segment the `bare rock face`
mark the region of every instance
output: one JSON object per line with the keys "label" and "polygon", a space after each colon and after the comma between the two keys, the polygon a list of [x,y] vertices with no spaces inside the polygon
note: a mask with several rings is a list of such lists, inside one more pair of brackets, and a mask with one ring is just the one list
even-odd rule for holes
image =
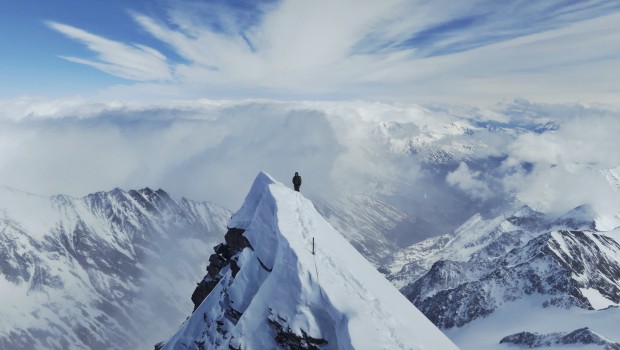
{"label": "bare rock face", "polygon": [[252,247],[246,237],[243,236],[244,230],[237,228],[229,228],[224,238],[225,238],[226,243],[234,253],[242,250],[247,247]]}
{"label": "bare rock face", "polygon": [[192,295],[191,299],[194,304],[194,312],[202,302],[211,292],[217,285],[221,279],[220,271],[225,267],[230,265],[234,279],[236,274],[239,270],[239,266],[233,257],[245,248],[251,246],[247,238],[242,235],[246,230],[235,228],[229,228],[225,236],[226,243],[221,243],[214,247],[214,253],[209,258],[209,264],[206,269],[207,273],[201,281],[197,283],[197,286]]}
{"label": "bare rock face", "polygon": [[302,335],[301,336],[294,333],[291,329],[286,326],[286,320],[270,315],[268,321],[276,332],[275,338],[277,342],[283,349],[292,350],[321,350],[320,346],[328,345],[328,340],[314,338],[310,336],[302,329],[301,331]]}

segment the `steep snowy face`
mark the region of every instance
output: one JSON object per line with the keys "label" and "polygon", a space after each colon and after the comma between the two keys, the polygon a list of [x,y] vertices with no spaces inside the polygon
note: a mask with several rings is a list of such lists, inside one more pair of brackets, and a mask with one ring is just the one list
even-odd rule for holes
{"label": "steep snowy face", "polygon": [[456,349],[454,345],[417,310],[336,231],[318,213],[312,204],[300,194],[278,183],[265,173],[259,173],[243,205],[230,221],[225,245],[216,246],[216,255],[211,258],[213,270],[205,277],[205,283],[211,290],[176,334],[165,343],[164,349],[420,349]]}
{"label": "steep snowy face", "polygon": [[69,349],[152,348],[156,334],[173,329],[191,305],[183,292],[195,283],[194,274],[200,271],[201,252],[212,246],[215,232],[221,232],[230,216],[230,212],[216,205],[185,200],[175,201],[163,190],[113,191],[95,193],[80,199],[61,195],[49,198],[32,195],[0,187],[0,292],[2,303],[0,310],[0,344],[11,349]]}

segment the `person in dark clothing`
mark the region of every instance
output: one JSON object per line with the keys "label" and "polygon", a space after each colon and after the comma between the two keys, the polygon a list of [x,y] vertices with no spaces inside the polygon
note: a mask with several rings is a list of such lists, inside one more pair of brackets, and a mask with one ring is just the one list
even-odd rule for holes
{"label": "person in dark clothing", "polygon": [[298,173],[299,172],[295,172],[295,175],[292,180],[294,186],[294,190],[298,192],[299,192],[300,187],[302,183],[301,175],[300,177]]}

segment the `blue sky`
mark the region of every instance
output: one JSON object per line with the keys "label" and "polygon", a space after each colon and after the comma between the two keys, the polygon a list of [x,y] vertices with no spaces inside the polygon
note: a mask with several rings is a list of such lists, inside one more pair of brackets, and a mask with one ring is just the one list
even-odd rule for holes
{"label": "blue sky", "polygon": [[544,101],[589,101],[613,103],[620,64],[620,1],[590,0],[503,1],[473,0],[463,2],[402,0],[370,1],[350,0],[282,1],[202,1],[160,0],[150,1],[92,0],[24,0],[0,2],[0,81],[0,99],[33,96],[57,97],[72,96],[100,99],[260,98],[281,99],[360,99],[424,101],[468,101],[493,102],[520,97]]}

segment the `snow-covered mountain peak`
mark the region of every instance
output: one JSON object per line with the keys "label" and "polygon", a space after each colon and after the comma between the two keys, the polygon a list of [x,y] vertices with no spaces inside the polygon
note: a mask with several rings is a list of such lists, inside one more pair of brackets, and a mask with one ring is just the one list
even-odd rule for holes
{"label": "snow-covered mountain peak", "polygon": [[[229,231],[226,235],[227,247],[218,246],[210,261],[217,261],[220,268],[204,278],[217,283],[188,320],[165,345],[165,349],[425,349],[456,349],[454,345],[416,309],[317,212],[310,201],[276,181],[267,174],[260,172],[257,177],[244,203],[228,224]],[[235,250],[233,255],[219,254],[229,249]]]}
{"label": "snow-covered mountain peak", "polygon": [[506,216],[506,220],[517,227],[519,227],[533,231],[540,229],[544,222],[545,218],[544,214],[536,211],[527,205],[523,205],[511,214]]}
{"label": "snow-covered mountain peak", "polygon": [[543,214],[535,211],[526,205],[516,209],[507,215],[500,216],[490,219],[483,218],[480,214],[476,214],[455,230],[454,236],[446,246],[448,254],[443,256],[450,259],[464,261],[471,258],[475,252],[480,257],[480,251],[496,242],[503,237],[512,241],[516,239],[520,241],[531,238],[533,232],[542,225],[544,218]]}
{"label": "snow-covered mountain peak", "polygon": [[[389,277],[393,284],[401,288],[422,276],[429,271],[435,262],[445,260],[450,260],[463,263],[469,261],[477,266],[486,266],[486,260],[494,260],[516,247],[522,246],[538,234],[538,229],[544,226],[545,220],[544,215],[524,205],[501,216],[485,220],[480,214],[476,214],[471,217],[451,234],[431,238],[413,245],[397,253],[394,258],[388,265],[392,274]],[[436,268],[448,266],[450,264],[436,266]]]}
{"label": "snow-covered mountain peak", "polygon": [[551,223],[549,229],[559,228],[563,229],[580,230],[596,231],[596,224],[597,214],[592,206],[588,204],[583,204],[567,212]]}

